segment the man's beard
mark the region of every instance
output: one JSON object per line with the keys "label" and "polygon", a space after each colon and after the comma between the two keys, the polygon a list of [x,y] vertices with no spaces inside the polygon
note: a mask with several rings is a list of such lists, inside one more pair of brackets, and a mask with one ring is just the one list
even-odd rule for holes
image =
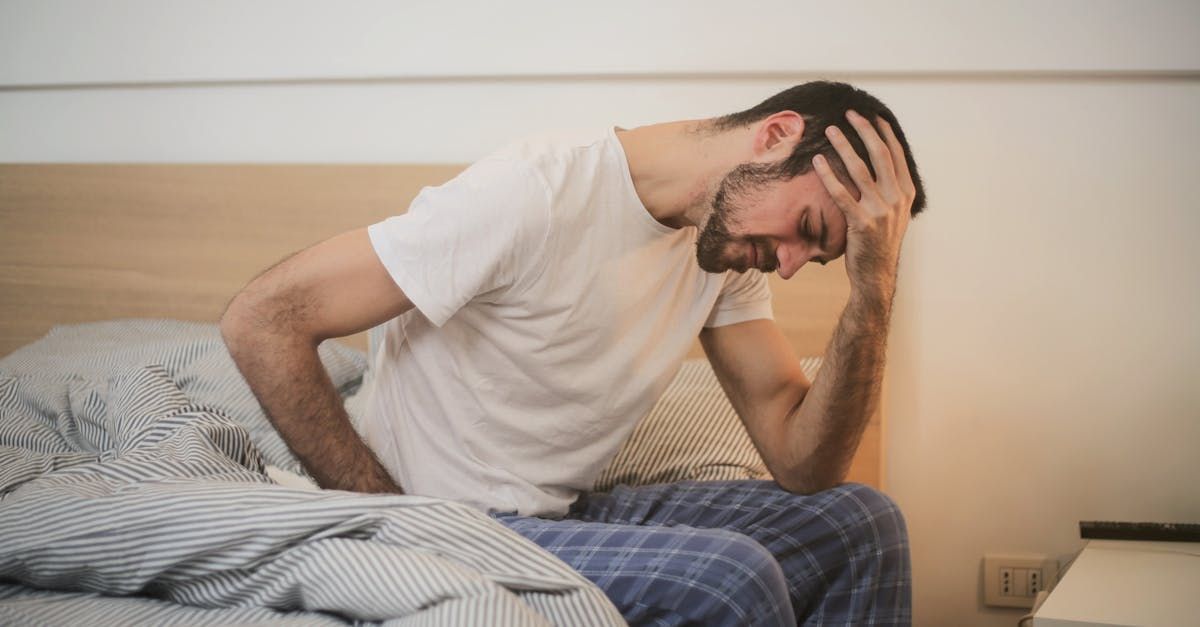
{"label": "man's beard", "polygon": [[[777,170],[773,165],[744,163],[731,170],[722,180],[713,199],[710,214],[697,239],[697,261],[702,270],[712,273],[720,273],[730,269],[743,273],[750,268],[742,255],[732,262],[724,258],[724,253],[735,240],[729,231],[729,224],[738,222],[746,210],[745,201],[752,200],[766,183],[779,178]],[[765,238],[752,237],[741,240],[756,247],[760,271],[771,272],[778,268],[778,261]],[[739,205],[730,197],[743,202]]]}

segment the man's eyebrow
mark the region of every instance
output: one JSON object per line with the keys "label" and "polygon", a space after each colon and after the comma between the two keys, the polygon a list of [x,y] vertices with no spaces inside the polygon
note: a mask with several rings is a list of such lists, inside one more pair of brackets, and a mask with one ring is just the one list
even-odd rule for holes
{"label": "man's eyebrow", "polygon": [[820,215],[821,222],[820,245],[822,251],[828,251],[828,231],[824,217],[822,212],[818,212]]}

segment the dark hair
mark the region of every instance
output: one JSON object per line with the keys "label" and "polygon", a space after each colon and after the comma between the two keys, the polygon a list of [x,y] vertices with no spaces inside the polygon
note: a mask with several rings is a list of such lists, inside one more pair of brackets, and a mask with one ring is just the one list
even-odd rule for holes
{"label": "dark hair", "polygon": [[874,123],[877,117],[887,121],[902,146],[915,189],[915,195],[911,212],[915,216],[924,209],[926,202],[925,191],[904,132],[890,109],[875,97],[848,84],[828,81],[815,81],[792,87],[773,96],[752,108],[715,119],[712,123],[714,130],[720,131],[755,123],[781,111],[792,111],[801,115],[805,121],[802,137],[789,157],[772,167],[772,174],[778,178],[792,178],[810,171],[812,157],[822,154],[841,177],[850,180],[844,163],[825,135],[827,126],[838,126],[875,177],[874,168],[864,144],[844,115],[851,108]]}

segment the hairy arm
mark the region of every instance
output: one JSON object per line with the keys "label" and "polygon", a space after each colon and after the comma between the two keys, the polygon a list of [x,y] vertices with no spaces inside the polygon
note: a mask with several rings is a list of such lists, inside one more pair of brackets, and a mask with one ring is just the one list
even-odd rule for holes
{"label": "hairy arm", "polygon": [[362,331],[410,310],[413,304],[393,282],[375,254],[365,228],[344,233],[302,251],[264,272],[233,298],[221,320],[221,332],[235,362],[281,437],[322,488],[367,492],[403,492],[393,480],[353,428],[337,391],[320,361],[317,350],[322,341]]}
{"label": "hairy arm", "polygon": [[845,138],[836,132],[829,136],[861,194],[857,199],[842,185],[824,160],[818,157],[813,166],[832,197],[845,214],[848,223],[846,265],[852,292],[833,334],[817,378],[810,386],[780,331],[772,321],[754,321],[704,331],[700,338],[721,382],[773,476],[786,490],[809,494],[843,482],[866,425],[878,407],[901,242],[906,229],[915,192],[899,142],[885,122],[879,121],[883,138],[866,119],[852,113],[847,116],[867,145],[879,180],[875,179]]}
{"label": "hairy arm", "polygon": [[852,296],[841,316],[827,348],[820,372],[811,384],[806,379],[790,346],[773,320],[757,320],[702,331],[701,341],[719,379],[773,476],[786,490],[807,495],[836,485],[844,480],[866,425],[878,406],[888,323],[867,299]]}

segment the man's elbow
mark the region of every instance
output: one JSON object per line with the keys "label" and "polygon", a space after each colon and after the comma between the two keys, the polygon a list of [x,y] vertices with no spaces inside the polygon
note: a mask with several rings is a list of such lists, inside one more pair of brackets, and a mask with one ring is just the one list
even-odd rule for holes
{"label": "man's elbow", "polygon": [[248,305],[242,293],[238,293],[228,304],[219,321],[219,330],[223,341],[231,354],[236,356],[237,347],[245,343],[250,336],[253,325],[249,322],[251,318]]}
{"label": "man's elbow", "polygon": [[280,318],[282,308],[276,303],[259,298],[244,288],[228,304],[219,321],[219,328],[222,339],[236,359],[238,350],[278,331],[278,325],[271,322]]}
{"label": "man's elbow", "polygon": [[300,347],[305,346],[315,349],[325,338],[313,331],[311,304],[290,294],[277,294],[261,295],[256,291],[247,288],[234,297],[221,317],[219,325],[221,336],[230,351],[236,358],[238,349],[245,349],[266,342],[273,346],[287,345]]}
{"label": "man's elbow", "polygon": [[787,472],[778,473],[775,478],[777,483],[785,490],[794,494],[803,495],[810,495],[839,486],[845,482],[846,471],[827,468],[813,468],[803,465]]}

